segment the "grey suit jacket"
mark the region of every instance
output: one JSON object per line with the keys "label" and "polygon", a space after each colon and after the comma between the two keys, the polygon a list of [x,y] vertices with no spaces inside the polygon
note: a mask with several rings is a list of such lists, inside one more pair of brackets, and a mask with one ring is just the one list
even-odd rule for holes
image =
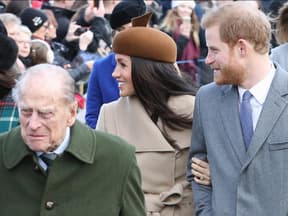
{"label": "grey suit jacket", "polygon": [[[213,83],[202,87],[197,94],[194,112],[192,141],[187,169],[187,178],[191,182],[196,206],[196,215],[231,216],[283,216],[288,214],[288,102],[288,73],[284,71],[276,64],[276,73],[270,88],[256,127],[250,146],[247,152],[243,141],[239,117],[238,92],[236,86],[227,85],[219,86]],[[210,165],[212,180],[212,187],[203,186],[194,182],[190,169],[191,157],[207,158]]]}
{"label": "grey suit jacket", "polygon": [[271,52],[270,56],[273,61],[278,63],[284,70],[288,71],[288,43],[284,43],[286,44],[282,44],[272,49]]}

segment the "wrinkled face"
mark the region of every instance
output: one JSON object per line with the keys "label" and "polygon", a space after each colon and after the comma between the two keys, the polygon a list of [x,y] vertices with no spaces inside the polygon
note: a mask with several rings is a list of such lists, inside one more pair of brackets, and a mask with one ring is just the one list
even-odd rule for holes
{"label": "wrinkled face", "polygon": [[66,128],[74,124],[76,116],[77,104],[67,104],[59,95],[64,94],[59,90],[53,90],[54,84],[51,84],[51,89],[48,89],[48,85],[43,84],[43,88],[40,88],[41,84],[34,79],[32,79],[23,89],[23,93],[18,104],[20,115],[21,133],[24,141],[32,151],[41,151],[45,152],[52,151],[58,147],[65,137]]}
{"label": "wrinkled face", "polygon": [[16,42],[18,47],[18,55],[22,57],[27,57],[29,55],[31,46],[31,39],[29,35],[25,33],[21,32],[18,33],[20,34],[18,34]]}
{"label": "wrinkled face", "polygon": [[180,17],[190,17],[191,15],[193,10],[191,6],[184,4],[182,4],[180,5],[175,8],[177,13]]}
{"label": "wrinkled face", "polygon": [[112,75],[118,82],[119,92],[120,90],[120,96],[130,96],[135,94],[134,85],[133,87],[131,72],[132,74],[132,70],[131,59],[129,56],[120,54],[116,54],[115,57],[117,64],[115,69]]}
{"label": "wrinkled face", "polygon": [[208,65],[214,70],[214,80],[218,85],[227,84],[233,84],[238,85],[243,82],[245,73],[245,69],[239,60],[239,58],[236,47],[230,47],[220,39],[219,30],[219,26],[213,26],[208,28],[207,28],[205,33],[206,35],[206,40],[208,49],[208,53],[205,62]]}

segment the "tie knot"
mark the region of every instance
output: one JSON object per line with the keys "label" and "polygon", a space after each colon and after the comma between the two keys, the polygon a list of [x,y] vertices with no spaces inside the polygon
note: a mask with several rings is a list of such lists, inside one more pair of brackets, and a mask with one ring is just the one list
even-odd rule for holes
{"label": "tie knot", "polygon": [[248,91],[245,91],[242,97],[242,101],[249,101],[252,96],[253,95],[249,92],[251,91],[246,90]]}
{"label": "tie knot", "polygon": [[40,155],[40,157],[46,164],[48,167],[52,162],[52,161],[56,159],[57,155],[56,153],[44,153]]}

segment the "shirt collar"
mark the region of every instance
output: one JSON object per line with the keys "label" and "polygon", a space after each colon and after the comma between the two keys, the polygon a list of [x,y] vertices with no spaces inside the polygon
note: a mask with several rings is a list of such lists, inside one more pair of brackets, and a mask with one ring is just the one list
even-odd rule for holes
{"label": "shirt collar", "polygon": [[[271,64],[271,69],[269,73],[260,81],[250,89],[249,90],[250,92],[256,100],[256,101],[262,105],[264,103],[268,93],[270,87],[272,82],[275,75],[276,70],[273,64]],[[241,102],[244,92],[248,89],[241,88],[243,87],[238,86],[239,99]]]}

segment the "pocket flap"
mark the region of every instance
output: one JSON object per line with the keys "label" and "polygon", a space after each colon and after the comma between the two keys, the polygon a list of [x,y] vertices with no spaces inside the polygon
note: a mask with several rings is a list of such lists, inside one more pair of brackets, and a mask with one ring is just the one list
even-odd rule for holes
{"label": "pocket flap", "polygon": [[269,142],[269,149],[270,151],[274,151],[288,149],[288,139],[286,140],[281,140],[283,141],[278,140],[272,141]]}

